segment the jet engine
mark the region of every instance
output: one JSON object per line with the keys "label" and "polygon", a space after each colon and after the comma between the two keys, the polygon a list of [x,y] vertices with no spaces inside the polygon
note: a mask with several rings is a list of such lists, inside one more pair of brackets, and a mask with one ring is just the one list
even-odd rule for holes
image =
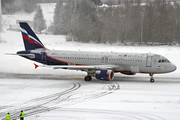
{"label": "jet engine", "polygon": [[135,75],[137,73],[131,72],[121,72],[122,74],[129,75]]}
{"label": "jet engine", "polygon": [[110,81],[114,79],[114,71],[110,70],[99,70],[95,72],[95,75],[96,79],[107,81]]}

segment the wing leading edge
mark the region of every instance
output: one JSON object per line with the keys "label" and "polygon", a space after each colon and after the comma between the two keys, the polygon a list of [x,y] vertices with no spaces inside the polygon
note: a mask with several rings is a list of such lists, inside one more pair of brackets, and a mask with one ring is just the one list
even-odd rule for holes
{"label": "wing leading edge", "polygon": [[84,66],[70,65],[55,66],[51,65],[53,66],[49,65],[48,66],[46,65],[40,65],[34,64],[37,69],[37,65],[39,67],[43,67],[55,69],[64,69],[75,70],[88,71],[89,69],[96,70],[112,70],[116,69],[120,70],[124,70],[124,68],[122,66],[118,65],[98,65]]}

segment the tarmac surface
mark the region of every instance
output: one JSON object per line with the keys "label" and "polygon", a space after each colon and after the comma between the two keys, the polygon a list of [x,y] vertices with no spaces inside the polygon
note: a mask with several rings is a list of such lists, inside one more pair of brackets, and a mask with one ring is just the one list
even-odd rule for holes
{"label": "tarmac surface", "polygon": [[89,120],[93,119],[104,120],[113,120],[117,119],[132,120],[176,120],[180,119],[180,114],[179,116],[180,108],[180,80],[177,78],[156,78],[156,83],[150,83],[147,77],[116,77],[114,81],[101,81],[94,79],[90,82],[86,82],[83,80],[83,76],[74,75],[70,76],[49,75],[23,74],[18,74],[0,73],[0,119],[4,120],[8,111],[11,115],[11,119],[19,119],[19,115],[21,110],[23,110],[25,114],[25,120],[70,120]]}

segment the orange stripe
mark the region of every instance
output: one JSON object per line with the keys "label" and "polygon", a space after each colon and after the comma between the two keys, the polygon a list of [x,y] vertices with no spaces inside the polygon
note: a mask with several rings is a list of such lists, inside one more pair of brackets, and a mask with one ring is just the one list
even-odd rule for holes
{"label": "orange stripe", "polygon": [[111,81],[110,76],[111,71],[110,73],[109,71],[108,76],[108,80]]}

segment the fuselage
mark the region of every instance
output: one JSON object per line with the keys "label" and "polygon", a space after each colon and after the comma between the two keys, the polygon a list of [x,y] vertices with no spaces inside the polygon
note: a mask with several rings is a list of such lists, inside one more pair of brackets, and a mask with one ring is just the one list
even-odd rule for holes
{"label": "fuselage", "polygon": [[47,65],[76,65],[80,66],[97,65],[113,65],[117,66],[112,70],[115,72],[123,72],[142,73],[151,73],[156,74],[172,72],[172,71],[176,70],[176,66],[163,56],[155,54],[147,53],[131,53],[111,52],[98,52],[78,51],[70,51],[50,50],[46,50],[42,48],[38,49],[29,51],[29,53],[34,54],[36,54],[34,58],[25,57],[27,58]]}

